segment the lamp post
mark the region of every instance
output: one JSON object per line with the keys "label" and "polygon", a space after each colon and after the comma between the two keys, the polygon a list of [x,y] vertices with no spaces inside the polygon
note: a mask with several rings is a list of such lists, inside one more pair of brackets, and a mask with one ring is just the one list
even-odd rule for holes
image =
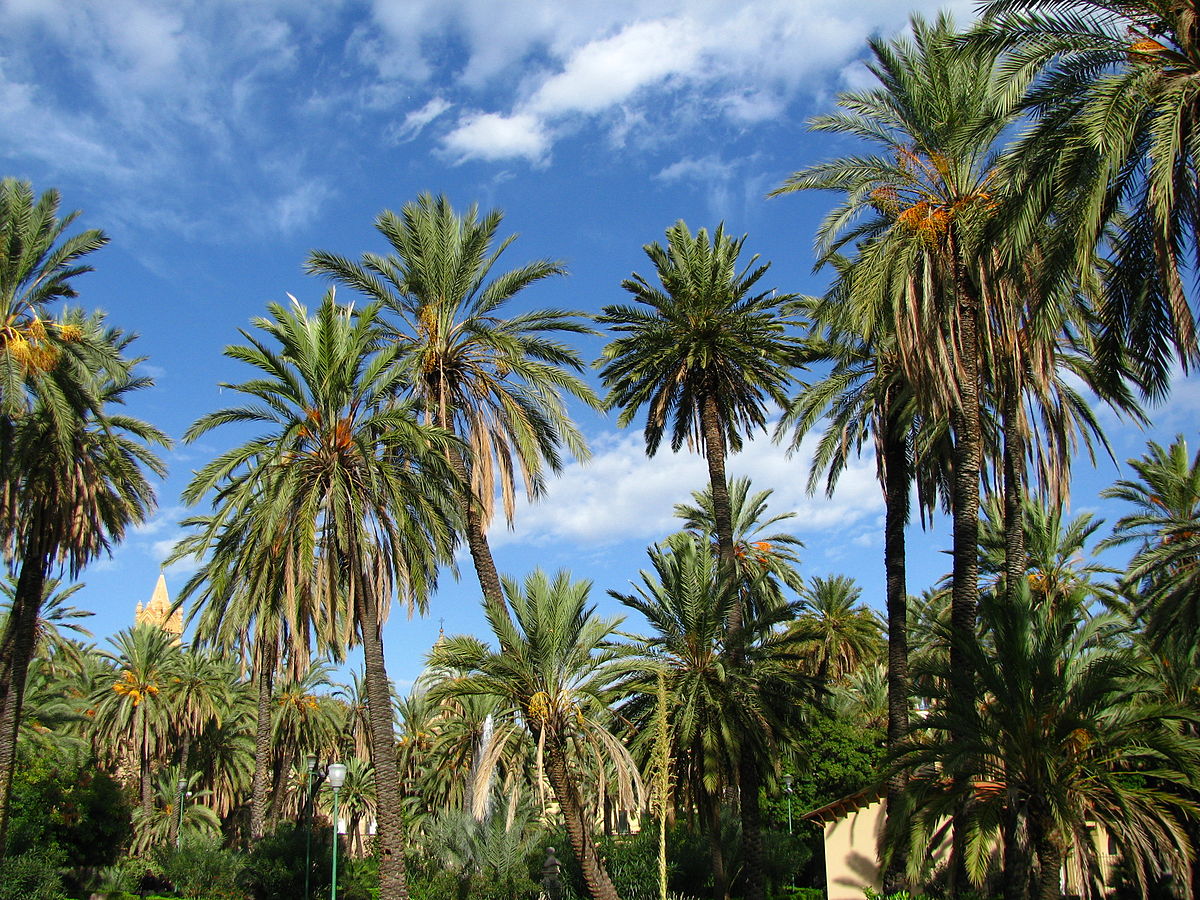
{"label": "lamp post", "polygon": [[183,806],[185,798],[185,793],[188,783],[186,779],[181,777],[177,783],[178,796],[177,813],[177,832],[175,842],[177,849],[180,845],[182,831],[183,815]]}
{"label": "lamp post", "polygon": [[312,791],[312,780],[316,773],[317,759],[315,755],[309,753],[306,757],[305,786],[305,797],[302,811],[306,834],[306,846],[304,892],[303,900],[311,900],[310,891],[311,849]]}
{"label": "lamp post", "polygon": [[333,838],[332,859],[331,900],[337,900],[337,872],[338,838],[339,792],[346,779],[347,767],[342,763],[331,763],[327,769],[327,778],[333,792]]}
{"label": "lamp post", "polygon": [[790,773],[783,776],[784,789],[788,797],[788,826],[789,834],[793,834],[792,813],[792,804],[793,784],[794,778]]}

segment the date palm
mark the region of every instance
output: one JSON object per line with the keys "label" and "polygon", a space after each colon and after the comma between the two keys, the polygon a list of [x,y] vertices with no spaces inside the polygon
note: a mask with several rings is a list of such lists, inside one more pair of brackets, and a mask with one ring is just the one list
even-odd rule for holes
{"label": "date palm", "polygon": [[[214,514],[189,517],[183,524],[188,530],[172,552],[171,561],[208,556],[184,586],[178,602],[192,600],[189,622],[194,622],[196,643],[239,655],[250,671],[257,695],[254,773],[251,794],[250,837],[256,841],[264,835],[269,814],[271,770],[275,747],[272,741],[272,698],[277,678],[283,673],[302,678],[310,660],[310,649],[315,642],[336,658],[344,640],[344,620],[317,612],[311,591],[285,582],[286,537],[291,533],[284,525],[271,525],[263,514],[267,504],[261,495],[228,490],[217,495]],[[204,482],[195,481],[183,492],[186,502],[199,503],[208,488]]]}
{"label": "date palm", "polygon": [[878,616],[861,601],[861,589],[852,578],[844,575],[809,578],[802,600],[802,613],[791,626],[796,640],[801,642],[809,658],[814,677],[825,688],[842,680],[858,667],[883,655],[883,631]]}
{"label": "date palm", "polygon": [[[1099,824],[1117,845],[1133,878],[1144,889],[1164,872],[1186,877],[1190,849],[1183,825],[1194,809],[1188,795],[1200,762],[1200,745],[1178,726],[1195,723],[1195,713],[1163,700],[1160,686],[1147,677],[1141,657],[1122,632],[1122,620],[1109,614],[1088,616],[1086,602],[1052,602],[1036,598],[1022,584],[1015,603],[994,593],[981,598],[981,618],[986,638],[971,646],[980,687],[976,702],[967,707],[950,703],[943,689],[931,712],[914,725],[913,736],[900,751],[897,764],[910,774],[911,830],[907,833],[913,870],[928,860],[925,851],[940,819],[965,802],[969,808],[968,870],[978,885],[1005,815],[1020,820],[1012,834],[1028,834],[1028,841],[1005,847],[1005,877],[1022,897],[1035,866],[1038,897],[1048,900],[1061,896],[1061,867],[1069,850],[1087,875],[1096,869],[1095,825]],[[944,686],[949,683],[943,668],[931,682]]]}
{"label": "date palm", "polygon": [[1167,447],[1150,441],[1145,456],[1127,461],[1137,477],[1122,479],[1101,494],[1105,497],[1121,501],[1133,509],[1114,524],[1113,534],[1102,546],[1139,545],[1124,577],[1130,593],[1140,601],[1139,613],[1147,619],[1147,633],[1155,645],[1180,639],[1193,646],[1200,631],[1200,452],[1190,457],[1186,440],[1181,434]]}
{"label": "date palm", "polygon": [[1106,349],[1110,361],[1125,356],[1140,369],[1141,383],[1157,396],[1168,390],[1172,349],[1186,368],[1200,359],[1194,312],[1186,297],[1185,272],[1200,262],[1200,199],[1195,174],[1200,155],[1200,18],[1193,4],[1171,0],[1089,0],[1067,4],[1056,0],[993,0],[982,5],[987,28],[980,39],[984,47],[1005,47],[1013,95],[1037,73],[1026,101],[1039,118],[1019,149],[1026,168],[1037,176],[1028,196],[1034,205],[1065,190],[1080,190],[1075,223],[1081,234],[1080,249],[1089,254],[1110,221],[1120,222],[1122,235],[1115,248],[1116,276],[1109,282],[1105,303]]}
{"label": "date palm", "polygon": [[[983,240],[1006,186],[999,180],[999,162],[1005,139],[1018,114],[1017,104],[1002,101],[999,53],[962,53],[952,21],[943,15],[932,23],[913,17],[911,39],[871,41],[871,69],[881,86],[840,95],[841,112],[812,119],[813,130],[858,137],[877,149],[876,153],[844,157],[796,172],[774,193],[816,189],[839,192],[845,199],[824,219],[818,238],[820,261],[833,262],[845,247],[856,248],[853,300],[844,311],[844,331],[870,342],[879,323],[887,323],[895,341],[895,358],[923,416],[950,424],[953,446],[951,498],[953,554],[952,614],[957,643],[969,644],[974,639],[978,582],[977,544],[981,481],[985,448],[983,387],[993,311],[988,304],[996,296],[994,267],[990,248]],[[972,692],[968,653],[956,644],[951,674],[964,701]]]}
{"label": "date palm", "polygon": [[[768,402],[783,408],[794,368],[802,362],[802,341],[788,331],[789,320],[782,311],[792,296],[758,288],[769,267],[754,256],[743,266],[738,262],[746,239],[729,237],[721,224],[712,235],[702,227],[694,236],[682,219],[666,230],[667,246],[654,242],[643,247],[653,266],[659,286],[636,272],[621,285],[638,303],[606,305],[597,320],[616,335],[605,347],[599,363],[608,407],[620,409],[619,424],[626,427],[644,407],[647,416],[644,432],[647,454],[654,456],[669,428],[671,449],[678,451],[685,442],[698,447],[707,462],[714,528],[723,566],[734,565],[734,535],[726,464],[727,454],[741,450],[745,433],[766,427]],[[729,626],[732,633],[741,628],[742,608],[737,602],[729,610]]]}
{"label": "date palm", "polygon": [[463,501],[466,539],[484,596],[500,613],[504,611],[500,581],[487,538],[497,491],[509,526],[513,522],[518,471],[530,500],[543,493],[545,471],[558,472],[564,448],[581,460],[589,456],[585,441],[566,411],[564,397],[571,396],[594,408],[600,405],[591,388],[576,374],[584,367],[577,351],[559,338],[591,332],[577,312],[553,308],[511,314],[505,310],[521,292],[542,281],[565,274],[563,264],[543,258],[495,275],[492,271],[517,235],[495,242],[504,213],[496,209],[481,217],[475,205],[459,215],[444,196],[421,195],[397,214],[387,209],[376,218],[375,227],[391,247],[387,256],[366,252],[358,262],[324,251],[312,251],[306,269],[357,291],[387,310],[385,325],[402,358],[406,374],[398,388],[414,399],[428,420],[461,438],[462,443],[447,458],[466,489]]}
{"label": "date palm", "polygon": [[[719,564],[709,541],[683,531],[650,550],[651,569],[644,570],[632,593],[609,592],[614,598],[645,616],[653,631],[639,639],[638,671],[624,685],[631,696],[619,711],[633,725],[633,751],[646,760],[654,753],[657,736],[653,723],[657,702],[659,675],[664,677],[667,694],[675,699],[670,728],[672,774],[681,808],[700,817],[709,844],[715,900],[727,898],[731,879],[721,838],[721,818],[727,788],[745,787],[741,795],[748,888],[762,890],[761,862],[756,844],[760,837],[756,797],[762,779],[770,772],[792,727],[798,705],[815,699],[814,681],[797,673],[800,657],[793,635],[779,626],[798,614],[798,603],[748,603],[740,647],[733,647],[726,625],[730,606],[741,601],[744,585],[730,578]],[[769,572],[759,572],[757,580],[769,579]]]}
{"label": "date palm", "polygon": [[346,636],[363,647],[371,749],[379,807],[380,883],[382,900],[399,900],[408,896],[402,853],[401,790],[396,763],[393,706],[381,631],[395,592],[412,608],[424,608],[440,566],[449,562],[458,525],[455,512],[456,482],[444,459],[451,444],[443,431],[417,423],[412,407],[396,402],[404,381],[399,347],[385,340],[379,328],[380,307],[377,303],[356,311],[338,305],[330,291],[313,314],[298,303],[269,305],[269,316],[254,319],[255,332],[242,332],[247,344],[228,347],[225,354],[257,371],[249,381],[225,386],[245,398],[245,404],[205,415],[188,429],[185,438],[192,442],[222,425],[257,425],[262,433],[219,456],[196,474],[190,493],[228,492],[240,498],[239,513],[250,518],[263,535],[279,537],[285,598],[310,591],[312,608],[325,620],[347,623]]}
{"label": "date palm", "polygon": [[[0,643],[0,846],[3,842],[26,670],[35,648],[46,584],[53,566],[61,565],[71,577],[123,538],[129,525],[144,521],[156,504],[148,474],[162,475],[166,469],[151,448],[168,444],[167,438],[155,428],[119,411],[127,395],[149,385],[149,380],[130,373],[136,360],[122,359],[123,370],[82,374],[77,384],[90,397],[87,409],[66,410],[39,399],[20,419],[0,421],[6,444],[0,475],[3,486],[0,514],[3,524],[6,555],[17,575],[13,598]],[[88,342],[106,347],[117,360],[132,338],[104,328],[101,316],[79,321]]]}
{"label": "date palm", "polygon": [[182,652],[167,632],[152,625],[143,625],[120,632],[109,640],[113,649],[104,653],[111,667],[109,677],[99,681],[90,700],[102,753],[111,763],[127,765],[136,776],[139,803],[143,816],[151,816],[154,801],[153,784],[155,764],[166,754],[167,727],[173,712],[170,700],[171,683]]}
{"label": "date palm", "polygon": [[59,217],[61,199],[57,190],[49,190],[36,197],[30,183],[7,177],[0,180],[0,315],[0,419],[9,422],[29,409],[37,399],[77,411],[93,405],[84,386],[77,382],[79,351],[101,351],[69,315],[55,319],[50,308],[56,302],[77,297],[73,279],[93,270],[83,259],[109,242],[104,232],[94,228],[70,235],[66,233],[80,214],[78,210]]}
{"label": "date palm", "polygon": [[576,766],[604,760],[616,767],[622,804],[630,810],[640,798],[640,781],[625,748],[608,729],[616,687],[627,669],[624,651],[612,641],[620,620],[600,619],[588,604],[589,582],[573,582],[564,570],[552,578],[537,570],[521,584],[507,577],[504,581],[505,596],[512,612],[511,620],[488,607],[488,623],[502,651],[498,652],[472,636],[449,637],[433,647],[431,663],[454,673],[436,684],[434,698],[479,695],[496,698],[504,707],[497,726],[518,719],[531,734],[563,818],[571,846],[580,866],[588,893],[594,900],[616,900],[617,894],[597,848],[593,831],[596,809],[589,810],[582,795]]}

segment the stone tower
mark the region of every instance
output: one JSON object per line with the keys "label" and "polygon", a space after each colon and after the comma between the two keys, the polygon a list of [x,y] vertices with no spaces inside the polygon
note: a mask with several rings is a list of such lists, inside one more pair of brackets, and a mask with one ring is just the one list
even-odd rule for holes
{"label": "stone tower", "polygon": [[138,603],[135,612],[135,626],[150,625],[161,628],[173,636],[176,644],[181,643],[183,628],[182,608],[171,612],[171,602],[167,589],[164,576],[161,571],[151,598],[146,604]]}

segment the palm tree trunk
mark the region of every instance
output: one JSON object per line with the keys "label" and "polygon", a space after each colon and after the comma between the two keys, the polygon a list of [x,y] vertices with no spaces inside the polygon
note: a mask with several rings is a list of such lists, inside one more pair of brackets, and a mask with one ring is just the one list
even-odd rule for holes
{"label": "palm tree trunk", "polygon": [[[186,780],[192,740],[190,734],[185,733],[182,742],[179,767],[180,777]],[[168,841],[169,845],[175,845],[179,836],[180,818],[178,811],[171,817],[168,834]],[[176,793],[174,802],[182,804],[181,797]]]}
{"label": "palm tree trunk", "polygon": [[271,789],[268,807],[268,821],[276,822],[281,818],[283,805],[287,790],[289,786],[289,776],[295,757],[295,751],[291,748],[286,748],[281,752],[278,762],[278,772]]}
{"label": "palm tree trunk", "polygon": [[[953,555],[951,611],[950,683],[953,703],[958,707],[961,721],[967,721],[975,701],[975,676],[971,648],[976,639],[978,590],[978,543],[982,444],[978,336],[978,301],[969,284],[952,230],[950,246],[954,276],[955,301],[958,324],[958,342],[956,358],[960,381],[951,419],[955,434],[953,457]],[[964,807],[956,813],[950,879],[953,890],[966,890],[965,849],[965,828],[960,826],[966,811]],[[959,791],[964,798],[969,792]]]}
{"label": "palm tree trunk", "polygon": [[[702,404],[701,421],[706,460],[708,468],[719,559],[723,573],[731,570],[735,562],[733,535],[732,512],[725,465],[726,445],[719,404],[711,392]],[[739,634],[741,630],[743,613],[740,599],[731,604],[728,629],[731,636]]]}
{"label": "palm tree trunk", "polygon": [[[465,459],[461,453],[452,448],[445,453],[450,466],[463,490],[466,540],[488,612],[511,623],[511,617],[503,597],[501,581],[487,537],[487,530],[480,504],[472,486]],[[443,405],[439,405],[439,412],[436,417],[437,425],[446,430],[451,430],[452,423]]]}
{"label": "palm tree trunk", "polygon": [[706,821],[706,833],[713,879],[713,900],[729,900],[729,878],[722,839],[721,816],[721,803],[719,795],[709,793],[702,788],[699,792],[699,804],[702,808],[702,813]]}
{"label": "palm tree trunk", "polygon": [[[1023,514],[1024,484],[1024,446],[1021,434],[1021,392],[1019,382],[1007,386],[1003,414],[1004,519],[1005,555],[1005,598],[1010,603],[1015,602],[1016,594],[1020,583],[1025,577],[1028,564],[1027,558]],[[1014,373],[1012,378],[1017,379],[1018,375]]]}
{"label": "palm tree trunk", "polygon": [[743,897],[747,900],[764,900],[762,828],[759,798],[760,781],[758,768],[754,760],[744,757],[739,761],[739,780],[744,876],[745,885]]}
{"label": "palm tree trunk", "polygon": [[619,900],[618,894],[599,856],[583,806],[567,765],[568,752],[565,740],[558,734],[547,734],[545,743],[547,775],[561,810],[572,849],[579,863],[587,890],[592,900]]}
{"label": "palm tree trunk", "polygon": [[153,794],[150,770],[149,733],[149,723],[147,717],[145,699],[138,704],[138,715],[140,727],[138,762],[141,806],[148,828],[153,811]]}
{"label": "palm tree trunk", "polygon": [[1020,816],[1015,807],[1015,799],[1010,799],[1009,805],[1002,814],[1001,829],[1003,840],[1003,854],[1004,900],[1027,900],[1032,869],[1030,851],[1021,838]]}
{"label": "palm tree trunk", "polygon": [[364,652],[365,682],[372,762],[375,779],[377,831],[380,860],[380,900],[408,900],[409,894],[406,880],[403,851],[404,837],[401,815],[402,797],[397,759],[391,687],[386,670],[378,603],[366,579],[361,579],[356,598],[356,610]]}
{"label": "palm tree trunk", "polygon": [[[888,387],[887,408],[883,417],[883,430],[879,437],[879,453],[883,463],[882,475],[885,505],[884,563],[885,568],[888,650],[887,693],[888,712],[887,739],[889,750],[893,751],[908,732],[910,689],[908,671],[906,557],[905,530],[909,515],[909,472],[907,450],[892,404],[897,387]],[[905,889],[907,862],[907,845],[901,841],[891,848],[882,882],[883,894],[892,894]],[[902,773],[897,772],[889,778],[886,791],[885,814],[890,817],[899,813],[906,781]]]}
{"label": "palm tree trunk", "polygon": [[974,704],[974,672],[968,649],[975,639],[978,593],[978,546],[982,439],[979,383],[978,302],[968,284],[956,246],[952,240],[951,251],[954,258],[956,303],[959,327],[959,344],[957,358],[961,380],[952,419],[955,431],[953,485],[953,556],[951,625],[955,639],[951,646],[951,685],[954,697],[959,704]]}
{"label": "palm tree trunk", "polygon": [[256,673],[257,691],[257,716],[255,742],[255,767],[252,782],[250,840],[255,843],[265,835],[269,794],[269,771],[272,752],[271,732],[273,681],[277,658],[278,647],[275,640],[261,639],[257,655],[258,668]]}
{"label": "palm tree trunk", "polygon": [[0,741],[0,856],[5,852],[12,783],[15,767],[20,719],[29,664],[33,656],[37,637],[37,623],[47,575],[49,554],[34,553],[24,559],[21,566],[10,612],[3,635],[0,639]]}
{"label": "palm tree trunk", "polygon": [[1059,842],[1055,840],[1051,824],[1040,822],[1030,822],[1033,826],[1035,850],[1039,864],[1038,883],[1038,900],[1059,900],[1062,895],[1062,883],[1061,878],[1063,862],[1063,851]]}

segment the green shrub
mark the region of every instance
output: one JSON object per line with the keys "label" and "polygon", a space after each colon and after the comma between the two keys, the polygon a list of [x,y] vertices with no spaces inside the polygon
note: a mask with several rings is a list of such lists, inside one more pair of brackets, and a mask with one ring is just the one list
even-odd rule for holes
{"label": "green shrub", "polygon": [[67,900],[63,887],[61,872],[62,854],[52,850],[42,851],[33,851],[7,858],[0,862],[0,900]]}
{"label": "green shrub", "polygon": [[34,749],[22,748],[19,753],[19,763],[13,777],[7,849],[9,855],[20,855],[35,851],[58,850],[62,865],[69,867],[99,867],[113,864],[131,835],[131,814],[127,799],[114,780],[97,769],[91,759],[81,751],[59,748]]}
{"label": "green shrub", "polygon": [[[304,897],[306,845],[308,834],[304,827],[298,827],[291,823],[284,823],[273,833],[260,840],[246,858],[240,881],[241,887],[257,900],[296,900]],[[309,857],[309,896],[328,897],[331,869],[331,829],[327,827],[312,827]],[[339,857],[339,886],[346,866],[344,857]]]}
{"label": "green shrub", "polygon": [[239,883],[239,878],[246,864],[244,855],[235,850],[222,848],[219,838],[195,835],[184,835],[178,847],[159,848],[155,853],[155,860],[164,878],[173,886],[176,893],[191,900],[240,900],[244,895]]}

